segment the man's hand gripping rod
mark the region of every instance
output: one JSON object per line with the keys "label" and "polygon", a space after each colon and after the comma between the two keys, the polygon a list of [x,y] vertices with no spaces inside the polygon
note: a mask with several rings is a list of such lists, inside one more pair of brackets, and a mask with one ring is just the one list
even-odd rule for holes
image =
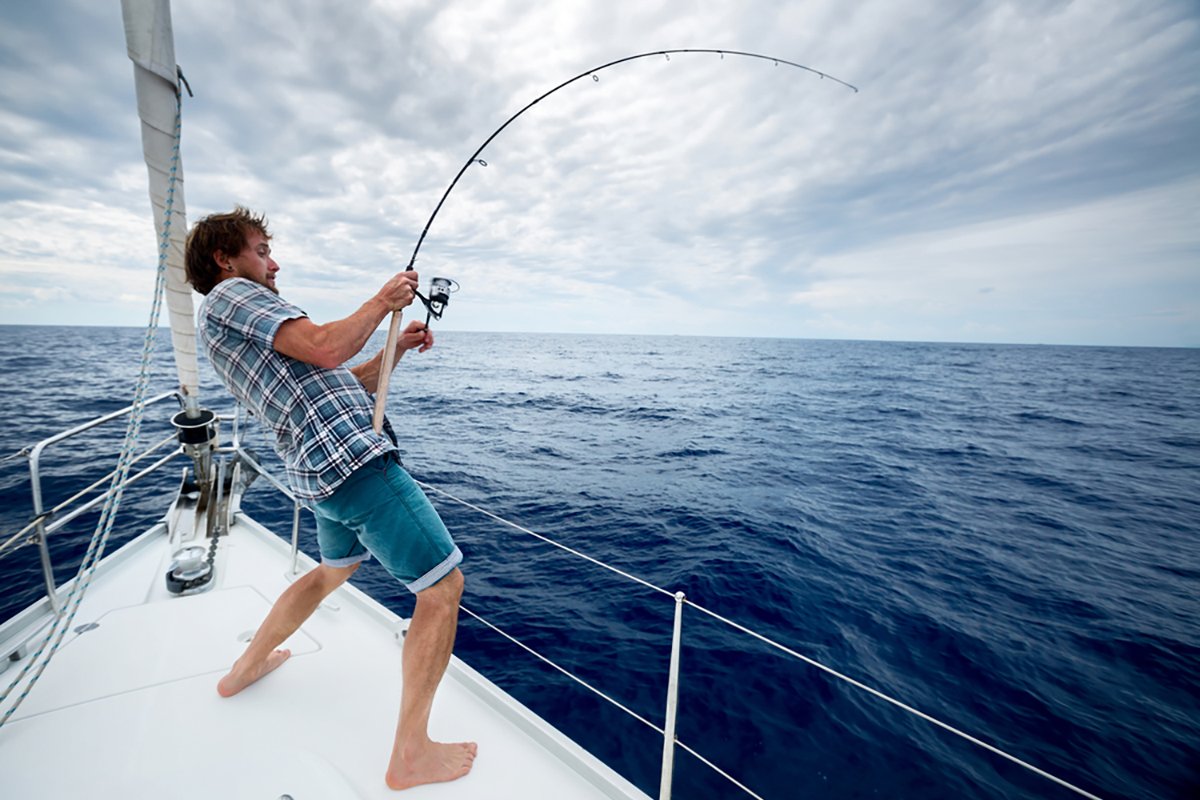
{"label": "man's hand gripping rod", "polygon": [[[395,351],[401,322],[403,315],[401,310],[397,310],[392,313],[387,340],[382,356],[381,372],[377,382],[376,399],[373,418],[373,428],[377,434],[382,431],[387,394],[390,378],[395,362]],[[431,281],[428,299],[418,291],[414,291],[415,296],[421,300],[427,310],[426,329],[431,319],[440,319],[446,305],[449,301],[449,294],[457,290],[457,283],[451,279],[434,277]],[[411,262],[405,271],[413,271]]]}

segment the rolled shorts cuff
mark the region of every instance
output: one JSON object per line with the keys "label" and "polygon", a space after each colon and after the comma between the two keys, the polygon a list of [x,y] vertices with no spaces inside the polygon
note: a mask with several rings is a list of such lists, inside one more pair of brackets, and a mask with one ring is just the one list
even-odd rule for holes
{"label": "rolled shorts cuff", "polygon": [[365,550],[364,552],[344,558],[329,558],[322,556],[320,564],[334,568],[343,568],[371,560],[371,554]]}
{"label": "rolled shorts cuff", "polygon": [[462,562],[463,555],[459,547],[455,546],[453,550],[443,561],[416,580],[406,585],[407,590],[415,594],[435,584],[448,574]]}

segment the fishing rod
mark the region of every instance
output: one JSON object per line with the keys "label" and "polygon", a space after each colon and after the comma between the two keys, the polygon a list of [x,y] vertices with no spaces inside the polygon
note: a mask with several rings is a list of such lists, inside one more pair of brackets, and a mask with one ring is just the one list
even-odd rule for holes
{"label": "fishing rod", "polygon": [[[737,50],[684,48],[645,52],[617,59],[584,71],[560,83],[531,101],[511,116],[485,139],[464,163],[443,194],[423,228],[405,270],[412,271],[419,251],[433,222],[446,200],[468,168],[475,164],[486,167],[488,163],[480,157],[489,144],[520,116],[547,97],[577,81],[590,76],[594,81],[599,82],[598,72],[635,60],[660,56],[669,61],[672,54],[695,53],[720,55],[722,61],[726,55],[750,58],[773,62],[775,66],[784,65],[806,71],[823,79],[827,78],[857,93],[858,87],[831,75],[792,61],[758,53]],[[376,433],[381,430],[388,386],[394,360],[394,351],[402,313],[396,310],[392,315],[387,341],[383,353],[383,365],[377,388],[374,422]],[[457,291],[457,284],[445,278],[434,278],[428,298],[415,291],[427,310],[426,328],[431,318],[440,319],[452,291]]]}

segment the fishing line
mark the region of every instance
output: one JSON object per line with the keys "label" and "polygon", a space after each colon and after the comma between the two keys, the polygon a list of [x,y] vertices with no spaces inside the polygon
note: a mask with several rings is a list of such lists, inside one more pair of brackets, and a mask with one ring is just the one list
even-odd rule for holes
{"label": "fishing line", "polygon": [[[525,105],[491,133],[463,164],[442,195],[420,234],[405,270],[412,271],[418,254],[433,222],[464,173],[475,163],[486,168],[487,162],[480,156],[490,143],[524,113],[554,93],[584,78],[591,77],[594,82],[599,82],[598,73],[621,64],[645,58],[662,57],[670,62],[672,54],[694,53],[719,55],[722,60],[728,55],[772,62],[777,67],[782,65],[805,71],[824,79],[828,79],[857,93],[858,87],[829,74],[790,60],[748,51],[698,48],[683,48],[651,51],[623,57],[583,71],[553,87]],[[394,313],[383,354],[383,368],[377,388],[374,427],[377,432],[382,428],[383,412],[399,329],[400,311]],[[431,318],[441,319],[450,292],[438,293],[431,286],[429,299],[416,290],[414,294],[427,308],[426,329]],[[457,284],[445,278],[434,278],[434,281],[450,281],[457,288]],[[440,298],[435,307],[435,293]]]}
{"label": "fishing line", "polygon": [[406,270],[412,270],[418,253],[434,220],[461,177],[472,164],[487,165],[480,155],[494,139],[519,117],[546,98],[576,81],[589,76],[598,82],[598,72],[634,60],[662,56],[669,61],[671,54],[688,53],[718,54],[723,58],[728,55],[771,61],[776,66],[785,65],[817,75],[822,79],[827,78],[857,93],[857,87],[833,76],[799,63],[758,53],[733,50],[703,49],[672,49],[653,51],[624,57],[584,71],[550,89],[527,104],[511,116],[490,135],[471,155],[462,166],[443,194],[425,225],[415,246]]}

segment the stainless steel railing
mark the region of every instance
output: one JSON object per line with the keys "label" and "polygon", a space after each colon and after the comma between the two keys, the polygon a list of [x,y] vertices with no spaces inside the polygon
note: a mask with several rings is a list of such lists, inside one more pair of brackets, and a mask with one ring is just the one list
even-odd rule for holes
{"label": "stainless steel railing", "polygon": [[[50,509],[45,509],[42,488],[42,457],[49,448],[106,423],[122,418],[133,411],[133,406],[128,406],[84,423],[44,439],[14,455],[28,457],[33,518],[17,532],[4,538],[0,545],[0,559],[25,546],[36,544],[39,549],[39,558],[48,600],[52,611],[57,617],[62,614],[48,541],[49,536],[106,500],[120,487],[113,486],[85,501],[87,495],[113,479],[116,469]],[[151,474],[182,453],[177,447],[150,465],[127,477],[121,487],[132,485]],[[140,462],[177,440],[173,431],[169,436],[151,444],[134,458],[131,464]],[[146,401],[144,406],[148,407],[170,399],[178,400],[178,394],[172,391],[163,393]]]}

